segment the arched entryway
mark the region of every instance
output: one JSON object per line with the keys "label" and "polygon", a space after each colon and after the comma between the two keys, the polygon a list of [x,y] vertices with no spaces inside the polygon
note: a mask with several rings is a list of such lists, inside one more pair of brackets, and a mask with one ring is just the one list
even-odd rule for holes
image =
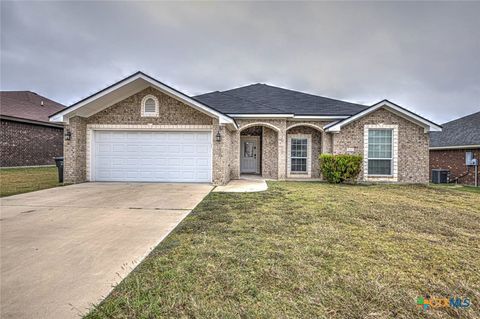
{"label": "arched entryway", "polygon": [[265,123],[252,123],[241,128],[240,133],[239,158],[240,166],[239,164],[240,175],[253,174],[260,175],[264,178],[278,179],[278,130],[275,126]]}
{"label": "arched entryway", "polygon": [[319,156],[322,151],[322,137],[323,131],[321,127],[317,125],[308,123],[299,123],[288,126],[286,133],[287,158],[286,173],[287,178],[320,178]]}

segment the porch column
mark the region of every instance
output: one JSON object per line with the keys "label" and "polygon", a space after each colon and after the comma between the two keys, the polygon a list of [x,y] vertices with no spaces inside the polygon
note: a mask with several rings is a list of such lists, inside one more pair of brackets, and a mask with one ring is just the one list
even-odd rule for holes
{"label": "porch column", "polygon": [[322,132],[321,137],[322,135],[322,142],[321,153],[324,154],[331,154],[333,151],[332,146],[333,148],[332,141],[332,137],[333,137],[331,133]]}
{"label": "porch column", "polygon": [[240,131],[238,130],[232,133],[231,147],[232,159],[232,174],[231,178],[234,179],[239,179],[240,177]]}
{"label": "porch column", "polygon": [[277,127],[280,129],[278,133],[278,180],[282,180],[286,179],[286,155],[287,150],[286,143],[286,121],[282,121],[284,122],[278,123]]}

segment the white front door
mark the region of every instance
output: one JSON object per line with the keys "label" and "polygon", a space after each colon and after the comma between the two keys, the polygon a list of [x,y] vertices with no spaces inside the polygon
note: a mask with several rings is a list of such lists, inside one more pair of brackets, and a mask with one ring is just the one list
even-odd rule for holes
{"label": "white front door", "polygon": [[259,162],[258,149],[259,139],[256,137],[241,137],[241,152],[240,156],[241,166],[241,173],[259,173]]}
{"label": "white front door", "polygon": [[212,140],[210,132],[186,131],[182,132],[138,131],[95,131],[92,153],[92,181],[121,181],[144,182],[212,182]]}

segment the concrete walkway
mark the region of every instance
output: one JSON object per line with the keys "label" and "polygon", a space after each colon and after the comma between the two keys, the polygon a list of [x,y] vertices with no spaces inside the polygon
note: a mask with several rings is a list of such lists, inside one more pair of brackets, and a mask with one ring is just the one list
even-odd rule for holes
{"label": "concrete walkway", "polygon": [[112,287],[127,275],[212,189],[212,185],[202,184],[108,183],[85,183],[1,198],[1,232],[0,273],[1,277],[0,318],[75,318],[87,312],[91,305],[100,301],[111,291]]}
{"label": "concrete walkway", "polygon": [[236,180],[231,180],[227,185],[221,186],[217,186],[212,192],[258,192],[267,190],[268,186],[265,180],[261,176],[255,175],[242,175],[240,179]]}

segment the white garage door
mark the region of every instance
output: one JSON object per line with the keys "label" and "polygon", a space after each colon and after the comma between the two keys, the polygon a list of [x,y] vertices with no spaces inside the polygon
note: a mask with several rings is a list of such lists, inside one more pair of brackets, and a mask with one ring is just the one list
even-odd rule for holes
{"label": "white garage door", "polygon": [[92,179],[96,181],[129,181],[174,182],[211,182],[212,162],[211,132],[158,132],[136,131],[95,131],[94,135],[92,163]]}

